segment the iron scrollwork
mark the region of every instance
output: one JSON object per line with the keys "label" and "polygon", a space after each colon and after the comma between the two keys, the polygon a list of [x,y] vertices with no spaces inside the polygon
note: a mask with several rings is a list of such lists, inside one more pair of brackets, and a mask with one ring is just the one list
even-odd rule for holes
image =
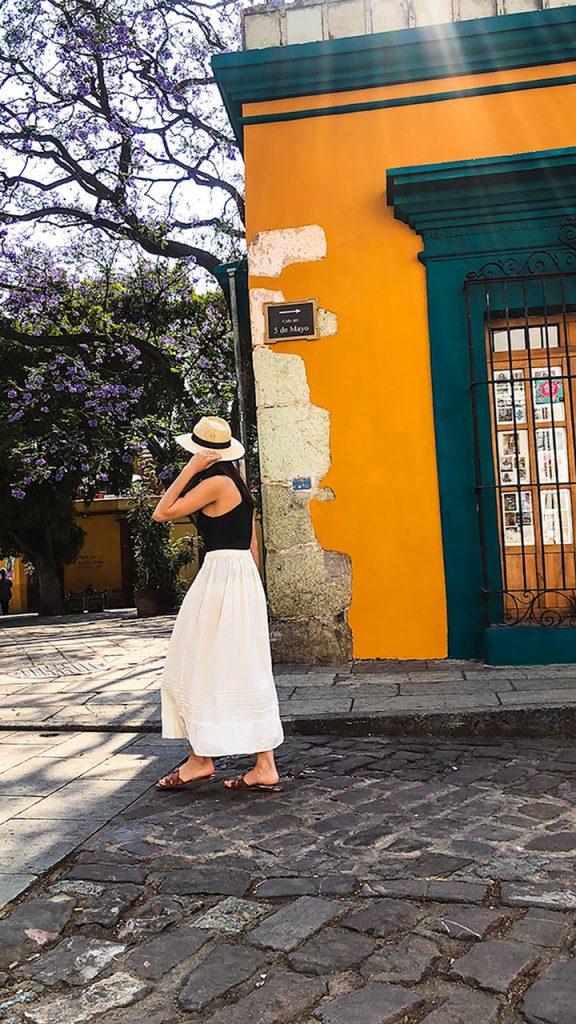
{"label": "iron scrollwork", "polygon": [[466,281],[474,281],[506,278],[568,273],[576,270],[576,217],[568,217],[558,232],[558,240],[565,248],[551,251],[545,250],[536,250],[527,257],[521,256],[509,256],[491,260],[486,263],[477,271],[471,271],[466,274]]}
{"label": "iron scrollwork", "polygon": [[[505,626],[514,626],[525,625],[545,627],[576,626],[576,590],[557,590],[545,589],[547,590],[504,591],[503,595],[505,602],[504,620],[501,624]],[[553,598],[554,606],[547,607],[542,605],[545,598]]]}

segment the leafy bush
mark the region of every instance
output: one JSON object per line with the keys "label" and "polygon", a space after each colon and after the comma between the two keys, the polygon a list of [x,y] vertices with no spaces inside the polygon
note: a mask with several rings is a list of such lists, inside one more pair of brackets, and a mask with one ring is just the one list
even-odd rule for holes
{"label": "leafy bush", "polygon": [[132,488],[127,516],[131,529],[134,554],[136,566],[136,590],[158,589],[174,598],[175,603],[182,597],[186,586],[180,577],[181,570],[191,563],[195,556],[195,547],[194,538],[187,537],[174,541],[170,540],[171,524],[155,522],[151,517],[152,508],[157,496],[151,494],[147,486],[142,483],[136,483]]}

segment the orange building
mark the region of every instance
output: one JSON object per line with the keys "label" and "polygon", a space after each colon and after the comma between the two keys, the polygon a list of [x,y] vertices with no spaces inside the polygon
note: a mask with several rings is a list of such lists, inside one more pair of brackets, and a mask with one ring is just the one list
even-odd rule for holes
{"label": "orange building", "polygon": [[267,574],[276,656],[281,660],[476,658],[509,663],[576,661],[576,428],[576,221],[576,5],[564,0],[315,0],[254,8],[245,15],[245,51],[214,57],[215,75],[246,160],[248,266],[254,367],[261,451]]}

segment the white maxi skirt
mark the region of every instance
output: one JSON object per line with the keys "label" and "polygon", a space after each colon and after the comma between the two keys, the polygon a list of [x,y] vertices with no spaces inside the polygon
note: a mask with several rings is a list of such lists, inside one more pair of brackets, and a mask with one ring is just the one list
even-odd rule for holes
{"label": "white maxi skirt", "polygon": [[182,603],[168,647],[162,680],[162,734],[164,738],[186,738],[198,756],[216,756],[254,753],[274,749],[282,743],[284,738],[272,668],[266,601],[260,576],[250,550],[221,550],[208,553],[201,569]]}

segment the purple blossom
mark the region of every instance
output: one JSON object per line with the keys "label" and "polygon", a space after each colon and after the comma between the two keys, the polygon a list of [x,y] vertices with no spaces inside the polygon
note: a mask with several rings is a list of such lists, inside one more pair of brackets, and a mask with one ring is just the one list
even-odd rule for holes
{"label": "purple blossom", "polygon": [[11,496],[15,498],[19,500],[25,499],[26,495],[25,491],[17,487],[11,488]]}

